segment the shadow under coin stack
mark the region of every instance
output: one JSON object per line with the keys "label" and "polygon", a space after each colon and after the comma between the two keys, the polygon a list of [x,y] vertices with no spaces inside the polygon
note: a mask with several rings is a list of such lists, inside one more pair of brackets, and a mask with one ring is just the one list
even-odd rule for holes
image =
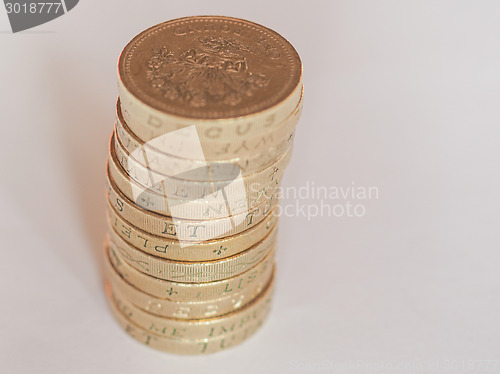
{"label": "shadow under coin stack", "polygon": [[242,342],[259,328],[269,313],[275,269],[279,184],[291,156],[294,133],[302,108],[302,64],[294,48],[276,32],[249,21],[226,17],[209,16],[181,18],[157,25],[137,35],[123,50],[118,62],[119,90],[116,127],[110,142],[110,152],[107,168],[108,234],[105,246],[107,293],[114,316],[128,334],[144,344],[170,353],[195,354],[215,352]]}

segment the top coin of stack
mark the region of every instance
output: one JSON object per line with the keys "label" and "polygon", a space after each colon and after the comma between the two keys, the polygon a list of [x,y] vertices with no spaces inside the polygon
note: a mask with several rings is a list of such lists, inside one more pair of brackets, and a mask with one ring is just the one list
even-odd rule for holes
{"label": "top coin of stack", "polygon": [[149,28],[132,39],[122,52],[118,62],[119,92],[115,130],[111,139],[108,166],[108,214],[109,232],[106,248],[107,289],[114,315],[129,334],[152,347],[175,353],[203,353],[214,352],[242,341],[260,326],[268,312],[273,283],[278,186],[291,156],[295,128],[302,110],[302,65],[296,50],[279,34],[260,25],[240,19],[217,16],[199,16],[172,20]]}

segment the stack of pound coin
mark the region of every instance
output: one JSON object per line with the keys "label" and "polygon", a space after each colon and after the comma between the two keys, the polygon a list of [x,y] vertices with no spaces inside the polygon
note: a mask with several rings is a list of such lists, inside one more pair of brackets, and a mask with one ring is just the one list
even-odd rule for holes
{"label": "stack of pound coin", "polygon": [[296,51],[282,36],[263,26],[240,19],[218,16],[198,16],[167,21],[144,31],[131,40],[121,53],[118,64],[119,96],[116,107],[116,123],[110,142],[107,166],[107,215],[108,231],[104,251],[107,295],[112,313],[126,332],[140,342],[166,352],[181,354],[199,354],[216,352],[240,343],[257,331],[269,313],[276,269],[275,260],[280,182],[291,159],[295,130],[302,111],[302,64]]}

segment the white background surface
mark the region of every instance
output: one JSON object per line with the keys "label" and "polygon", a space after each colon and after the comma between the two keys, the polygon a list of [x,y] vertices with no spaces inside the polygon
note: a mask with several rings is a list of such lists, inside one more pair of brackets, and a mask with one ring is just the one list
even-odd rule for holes
{"label": "white background surface", "polygon": [[[0,8],[0,51],[1,197],[0,230],[3,256],[0,265],[0,351],[1,373],[287,373],[291,372],[384,373],[438,372],[443,373],[499,373],[500,361],[487,366],[483,360],[500,360],[500,200],[499,196],[500,76],[500,4],[496,1],[151,1],[83,0],[65,16],[26,32],[11,34],[5,11]],[[305,107],[284,185],[300,187],[313,182],[318,186],[377,186],[380,198],[361,202],[367,211],[362,218],[283,216],[280,223],[279,273],[272,314],[262,329],[246,343],[222,353],[203,357],[179,357],[156,352],[127,337],[113,320],[104,297],[101,276],[101,246],[104,235],[104,179],[107,142],[113,126],[116,95],[116,62],[123,46],[141,30],[168,19],[195,14],[220,14],[246,18],[273,28],[293,43],[303,59],[305,75]],[[301,199],[300,204],[317,205],[314,199]],[[345,199],[328,203],[345,204]]]}

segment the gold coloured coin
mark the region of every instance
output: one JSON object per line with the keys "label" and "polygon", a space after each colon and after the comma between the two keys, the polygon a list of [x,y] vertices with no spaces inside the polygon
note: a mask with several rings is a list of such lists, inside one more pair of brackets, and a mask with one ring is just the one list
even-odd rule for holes
{"label": "gold coloured coin", "polygon": [[[265,169],[277,161],[293,145],[294,131],[287,134],[278,144],[265,147],[260,153],[256,152],[247,157],[235,157],[230,159],[212,160],[201,160],[186,158],[195,153],[188,151],[194,147],[187,147],[181,152],[185,154],[186,159],[178,155],[173,155],[162,152],[152,146],[153,140],[148,143],[140,143],[135,140],[132,135],[124,126],[117,122],[115,125],[115,138],[118,140],[116,145],[121,146],[124,152],[117,151],[117,153],[122,153],[136,161],[142,166],[162,175],[174,177],[181,175],[185,172],[189,172],[194,175],[193,170],[204,170],[209,168],[217,173],[218,171],[227,172],[224,169],[230,166],[232,170],[238,170],[242,176],[247,176]],[[177,142],[172,142],[176,148],[180,146]],[[198,172],[202,179],[204,175]],[[161,148],[160,143],[155,146]]]}
{"label": "gold coloured coin", "polygon": [[171,216],[182,219],[193,219],[202,220],[222,218],[241,213],[260,204],[273,196],[279,186],[279,182],[278,178],[282,175],[271,175],[271,179],[269,186],[256,186],[256,192],[248,195],[245,187],[241,183],[241,193],[226,193],[226,190],[221,189],[202,198],[194,200],[188,200],[176,197],[168,197],[163,194],[158,192],[155,188],[147,188],[141,185],[127,173],[123,169],[117,162],[112,152],[108,161],[108,171],[111,178],[121,192],[130,200],[143,209],[163,215]]}
{"label": "gold coloured coin", "polygon": [[193,242],[197,243],[240,233],[254,226],[263,220],[271,211],[274,206],[278,203],[278,199],[273,197],[246,212],[224,218],[209,220],[194,220],[180,219],[162,215],[144,210],[128,199],[117,187],[108,174],[107,182],[108,200],[109,204],[117,210],[123,219],[129,222],[135,226],[154,235],[170,238],[178,239],[181,245],[189,245]]}
{"label": "gold coloured coin", "polygon": [[260,293],[265,285],[268,284],[274,271],[269,271],[258,281],[253,283],[236,293],[232,293],[220,298],[202,301],[196,301],[178,302],[156,297],[145,293],[130,284],[120,276],[108,260],[105,260],[105,271],[107,280],[113,288],[118,290],[125,298],[139,308],[147,312],[160,316],[179,319],[203,319],[223,315],[237,310],[248,304],[252,300]]}
{"label": "gold coloured coin", "polygon": [[[188,167],[203,167],[207,161],[232,163],[237,165],[245,175],[265,168],[267,163],[281,153],[288,144],[302,112],[303,104],[302,99],[295,109],[283,123],[277,124],[270,130],[254,137],[247,137],[229,142],[212,140],[208,142],[201,142],[197,134],[192,138],[185,139],[172,132],[165,136],[157,137],[145,143],[136,136],[126,123],[121,111],[120,100],[118,99],[116,113],[116,133],[122,144],[129,154],[142,154],[141,158],[147,162],[149,167],[163,174],[172,175],[176,172],[169,165],[181,162]],[[202,154],[192,148],[199,145],[202,149]],[[199,159],[193,158],[198,155]]]}
{"label": "gold coloured coin", "polygon": [[236,165],[228,164],[217,164],[210,163],[205,167],[186,171],[175,176],[171,176],[158,173],[146,167],[139,162],[126,152],[119,140],[113,134],[110,144],[110,157],[116,161],[131,178],[144,187],[156,192],[169,198],[193,200],[198,199],[203,201],[223,190],[230,198],[234,195],[233,199],[244,197],[243,193],[247,194],[247,199],[255,199],[261,190],[268,187],[272,183],[279,183],[286,167],[290,161],[292,155],[293,147],[289,147],[284,154],[273,163],[264,169],[246,176],[242,176],[241,171]]}
{"label": "gold coloured coin", "polygon": [[241,136],[248,136],[266,131],[275,124],[283,121],[293,110],[300,100],[302,83],[302,65],[296,50],[279,34],[263,26],[245,20],[219,16],[202,16],[184,18],[168,21],[150,28],[137,35],[123,50],[118,63],[119,93],[125,119],[130,127],[144,142],[184,126],[196,125],[201,138],[225,138],[229,140]]}
{"label": "gold coloured coin", "polygon": [[196,340],[207,339],[220,336],[225,335],[230,331],[235,331],[245,327],[248,323],[259,319],[262,315],[267,313],[271,301],[273,286],[273,279],[269,282],[259,295],[242,308],[236,311],[220,316],[196,320],[188,320],[162,317],[143,311],[135,306],[121,295],[117,289],[111,289],[112,299],[115,304],[124,315],[138,326],[151,333],[158,336],[182,339]]}
{"label": "gold coloured coin", "polygon": [[208,339],[198,340],[175,339],[162,337],[152,334],[145,330],[139,327],[127,318],[117,307],[111,299],[111,289],[109,285],[106,288],[108,299],[108,303],[115,318],[125,332],[130,336],[139,342],[158,350],[165,352],[179,354],[188,354],[192,355],[199,354],[205,354],[217,352],[241,343],[253,334],[263,323],[269,313],[269,309],[262,314],[261,318],[255,321],[248,323],[246,327],[235,332],[231,332],[227,335],[217,337]]}
{"label": "gold coloured coin", "polygon": [[254,266],[264,258],[272,249],[275,244],[277,230],[275,229],[270,232],[268,236],[253,246],[241,252],[229,257],[219,260],[200,262],[183,262],[168,260],[149,255],[134,247],[125,242],[111,227],[109,231],[110,239],[109,244],[116,252],[120,253],[121,257],[133,267],[142,272],[157,278],[179,282],[198,283],[215,281],[232,277],[245,271]]}
{"label": "gold coloured coin", "polygon": [[111,205],[106,211],[109,224],[122,239],[133,246],[141,250],[154,256],[173,260],[184,261],[206,261],[215,260],[228,257],[240,252],[254,245],[268,235],[269,232],[276,226],[278,218],[273,209],[263,220],[253,227],[238,234],[224,237],[216,240],[206,241],[187,246],[181,246],[178,240],[155,236],[132,225],[123,219]]}
{"label": "gold coloured coin", "polygon": [[270,253],[263,260],[247,271],[231,278],[212,282],[200,283],[184,283],[165,280],[153,277],[145,274],[137,270],[131,266],[112,248],[106,245],[106,251],[110,253],[107,258],[122,278],[143,292],[156,297],[178,302],[182,302],[207,301],[238,294],[244,289],[250,287],[268,278],[273,268],[274,264],[275,250]]}

